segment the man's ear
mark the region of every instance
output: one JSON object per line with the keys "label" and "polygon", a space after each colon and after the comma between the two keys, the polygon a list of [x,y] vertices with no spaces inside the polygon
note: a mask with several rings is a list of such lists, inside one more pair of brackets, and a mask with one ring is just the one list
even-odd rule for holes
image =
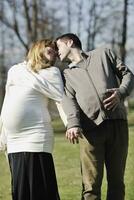
{"label": "man's ear", "polygon": [[67,42],[67,46],[70,47],[74,46],[73,45],[73,40],[71,39],[70,38]]}

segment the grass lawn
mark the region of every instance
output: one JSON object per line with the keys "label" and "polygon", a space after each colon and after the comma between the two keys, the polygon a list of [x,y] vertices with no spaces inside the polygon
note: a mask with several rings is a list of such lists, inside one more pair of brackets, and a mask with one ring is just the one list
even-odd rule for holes
{"label": "grass lawn", "polygon": [[[69,143],[66,140],[64,134],[65,130],[61,121],[57,120],[55,122],[54,120],[55,134],[55,144],[54,157],[58,182],[59,190],[61,198],[61,200],[80,200],[81,190],[81,177],[80,173],[79,154],[79,145],[73,145]],[[129,144],[129,152],[128,156],[125,176],[126,190],[126,200],[134,200],[134,176],[133,172],[134,164],[134,111],[129,114],[129,126],[130,132],[129,137],[130,141]],[[7,162],[6,161],[4,153],[0,153],[0,200],[11,200],[10,192],[10,176]],[[102,200],[106,199],[105,198],[106,190],[106,181],[104,176],[104,179],[102,189]]]}

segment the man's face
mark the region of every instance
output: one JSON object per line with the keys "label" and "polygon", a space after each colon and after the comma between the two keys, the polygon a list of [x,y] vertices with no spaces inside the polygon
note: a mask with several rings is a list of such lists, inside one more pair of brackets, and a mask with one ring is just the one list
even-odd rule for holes
{"label": "man's face", "polygon": [[68,58],[68,56],[70,52],[71,46],[68,41],[66,42],[60,39],[58,40],[57,40],[58,54],[61,61],[66,60],[64,59]]}

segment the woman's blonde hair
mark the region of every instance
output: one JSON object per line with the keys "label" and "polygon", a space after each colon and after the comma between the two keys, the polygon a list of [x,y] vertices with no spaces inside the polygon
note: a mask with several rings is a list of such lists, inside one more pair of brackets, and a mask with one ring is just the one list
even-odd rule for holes
{"label": "woman's blonde hair", "polygon": [[46,58],[44,54],[45,50],[46,47],[50,47],[55,48],[55,44],[54,44],[53,40],[49,39],[43,39],[41,40],[40,40],[34,43],[32,46],[29,50],[27,56],[27,60],[30,67],[34,72],[38,72],[40,69],[47,68],[54,64],[55,61],[50,61]]}

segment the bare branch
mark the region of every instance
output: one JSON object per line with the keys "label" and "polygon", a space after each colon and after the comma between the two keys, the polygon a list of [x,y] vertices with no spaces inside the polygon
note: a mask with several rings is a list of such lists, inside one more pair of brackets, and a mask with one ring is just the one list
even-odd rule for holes
{"label": "bare branch", "polygon": [[33,24],[32,28],[33,26],[33,40],[35,41],[37,37],[37,31],[38,17],[38,12],[37,1],[35,0],[33,0],[32,11],[33,17],[32,18]]}
{"label": "bare branch", "polygon": [[78,24],[77,31],[79,37],[80,35],[81,30],[82,16],[82,12],[83,4],[83,0],[82,0],[77,4],[78,8]]}
{"label": "bare branch", "polygon": [[24,9],[26,18],[27,31],[28,39],[28,43],[30,43],[32,39],[32,28],[31,21],[29,13],[29,7],[27,1],[28,0],[23,0]]}
{"label": "bare branch", "polygon": [[69,33],[71,30],[71,1],[70,0],[66,0],[67,4],[67,18],[68,22],[67,20],[67,27]]}

